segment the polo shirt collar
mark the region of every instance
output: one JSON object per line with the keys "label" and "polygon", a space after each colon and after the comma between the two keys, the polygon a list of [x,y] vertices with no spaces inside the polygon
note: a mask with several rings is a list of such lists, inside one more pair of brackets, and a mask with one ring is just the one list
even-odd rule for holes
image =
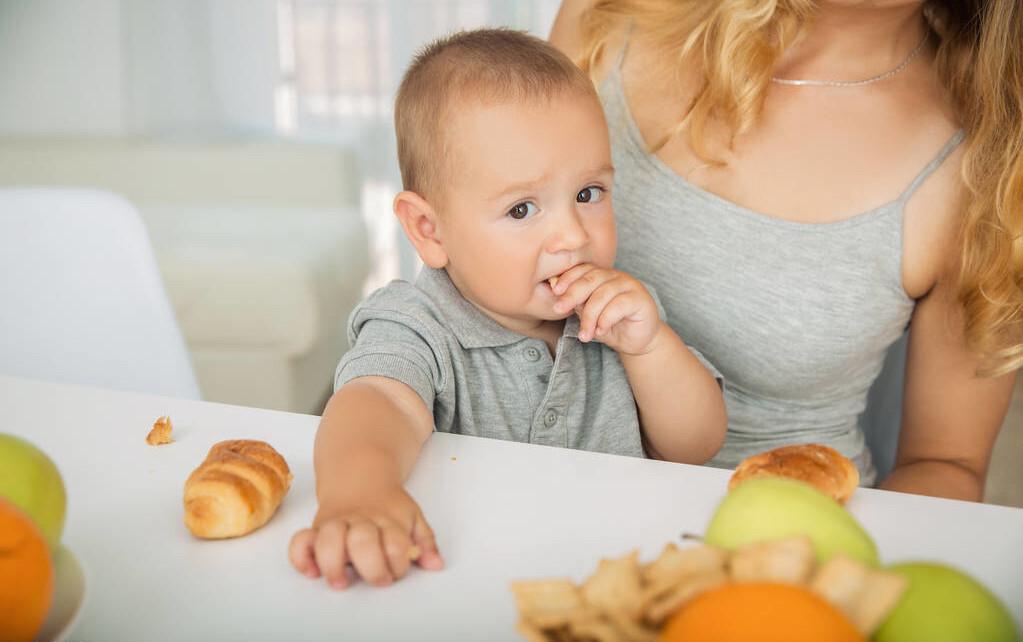
{"label": "polo shirt collar", "polygon": [[[436,269],[424,266],[416,279],[415,285],[435,302],[461,346],[468,349],[505,346],[530,338],[526,336],[503,327],[466,299],[457,289],[444,269]],[[566,320],[563,336],[577,338],[579,329],[578,316],[572,315]]]}

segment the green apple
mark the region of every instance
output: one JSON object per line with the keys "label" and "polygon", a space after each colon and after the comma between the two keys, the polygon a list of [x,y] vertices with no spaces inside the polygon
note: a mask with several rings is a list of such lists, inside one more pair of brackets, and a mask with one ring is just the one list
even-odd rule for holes
{"label": "green apple", "polygon": [[65,518],[66,498],[62,477],[52,460],[41,450],[27,440],[8,434],[0,434],[0,496],[6,498],[23,511],[33,520],[42,532],[52,551],[59,545]]}
{"label": "green apple", "polygon": [[704,543],[732,550],[748,544],[801,535],[810,537],[818,561],[823,563],[837,554],[842,554],[869,566],[878,566],[879,560],[876,544],[846,509],[833,499],[805,482],[783,478],[754,478],[743,482],[725,496],[714,514],[704,536]]}
{"label": "green apple", "polygon": [[875,642],[1016,642],[1021,639],[1011,616],[996,596],[974,579],[962,572],[943,564],[924,562],[891,564],[887,569],[907,577],[909,583],[906,592],[875,634]]}

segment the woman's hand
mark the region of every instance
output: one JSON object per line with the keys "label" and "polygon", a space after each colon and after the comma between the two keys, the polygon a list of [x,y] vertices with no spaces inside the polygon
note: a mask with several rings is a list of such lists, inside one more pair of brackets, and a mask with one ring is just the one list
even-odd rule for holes
{"label": "woman's hand", "polygon": [[640,282],[628,274],[612,269],[600,268],[591,264],[579,264],[559,276],[552,290],[557,297],[555,311],[562,312],[576,311],[580,319],[579,340],[586,342],[596,339],[620,353],[630,355],[641,355],[652,351],[661,324],[656,304],[651,295]]}

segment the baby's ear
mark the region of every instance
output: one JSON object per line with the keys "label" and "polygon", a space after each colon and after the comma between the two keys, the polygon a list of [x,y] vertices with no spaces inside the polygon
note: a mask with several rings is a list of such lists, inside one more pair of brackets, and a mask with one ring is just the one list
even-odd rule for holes
{"label": "baby's ear", "polygon": [[395,198],[393,204],[393,210],[408,237],[425,265],[437,269],[444,268],[448,262],[448,257],[438,234],[437,213],[431,205],[419,194],[409,191],[402,191]]}

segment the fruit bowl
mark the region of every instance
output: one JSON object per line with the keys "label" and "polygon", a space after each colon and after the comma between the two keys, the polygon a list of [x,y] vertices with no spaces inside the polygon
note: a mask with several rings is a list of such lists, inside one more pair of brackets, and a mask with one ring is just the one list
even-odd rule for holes
{"label": "fruit bowl", "polygon": [[72,552],[66,546],[60,546],[57,550],[54,558],[55,576],[55,589],[53,601],[42,628],[36,638],[41,642],[57,642],[67,639],[81,611],[86,591],[86,578],[82,565]]}

